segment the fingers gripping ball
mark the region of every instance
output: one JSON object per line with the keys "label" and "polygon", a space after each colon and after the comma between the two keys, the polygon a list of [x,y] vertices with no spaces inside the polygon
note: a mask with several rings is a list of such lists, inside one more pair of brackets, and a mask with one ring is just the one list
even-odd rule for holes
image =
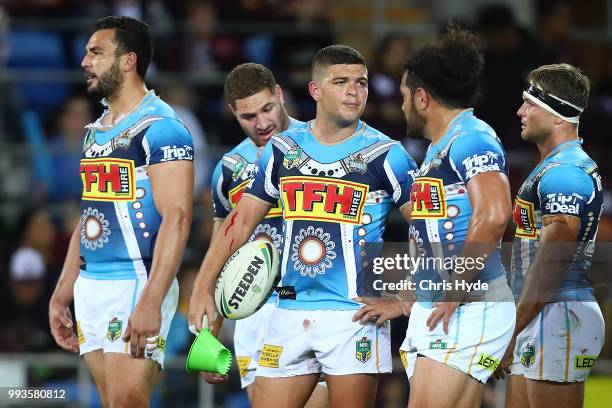
{"label": "fingers gripping ball", "polygon": [[223,268],[218,279],[215,290],[215,301],[218,311],[226,318],[235,320],[246,318],[258,310],[267,300],[276,286],[280,278],[278,271],[279,259],[279,252],[273,244],[265,241],[254,241],[244,245],[231,256]]}

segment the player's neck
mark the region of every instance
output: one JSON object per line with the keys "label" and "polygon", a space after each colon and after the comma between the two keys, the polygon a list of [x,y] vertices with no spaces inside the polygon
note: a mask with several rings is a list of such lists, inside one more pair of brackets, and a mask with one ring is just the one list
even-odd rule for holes
{"label": "player's neck", "polygon": [[148,91],[144,83],[140,81],[134,83],[130,83],[126,81],[121,87],[115,95],[110,96],[107,100],[108,104],[107,108],[109,113],[108,116],[109,124],[113,125],[115,124],[128,115],[138,106]]}
{"label": "player's neck", "polygon": [[318,115],[312,123],[312,131],[313,135],[320,143],[328,145],[338,144],[353,135],[358,125],[358,120],[346,126],[340,125],[333,121],[321,118]]}
{"label": "player's neck", "polygon": [[447,109],[442,107],[435,111],[427,121],[425,128],[426,137],[434,144],[440,140],[446,133],[450,124],[457,115],[466,110],[465,108],[451,109]]}
{"label": "player's neck", "polygon": [[551,133],[548,138],[541,143],[538,143],[537,146],[540,152],[542,161],[557,147],[562,144],[566,142],[579,139],[577,133],[569,132],[565,132],[563,133]]}

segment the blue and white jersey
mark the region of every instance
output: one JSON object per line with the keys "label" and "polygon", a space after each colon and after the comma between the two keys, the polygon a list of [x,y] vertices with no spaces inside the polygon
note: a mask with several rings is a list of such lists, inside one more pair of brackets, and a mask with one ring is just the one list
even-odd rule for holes
{"label": "blue and white jersey", "polygon": [[[439,141],[429,146],[423,163],[415,174],[411,192],[412,220],[409,232],[411,248],[420,259],[418,268],[413,278],[416,285],[419,300],[425,303],[439,300],[443,294],[443,290],[420,290],[426,287],[436,289],[440,286],[421,285],[420,281],[437,283],[449,280],[450,275],[460,266],[453,263],[453,258],[461,254],[469,226],[472,210],[466,186],[472,178],[481,173],[493,171],[507,173],[507,166],[502,145],[494,131],[488,124],[474,116],[472,109],[467,109],[456,116],[449,125],[446,132]],[[484,267],[472,281],[488,282],[506,273],[501,262],[501,250],[499,246],[484,262]]]}
{"label": "blue and white jersey", "polygon": [[96,122],[87,126],[80,166],[80,172],[83,185],[80,237],[81,275],[93,279],[134,279],[147,276],[150,269],[161,217],[155,207],[148,172],[148,166],[166,162],[182,160],[193,161],[193,148],[191,135],[171,107],[150,91],[133,111],[112,128],[102,126],[101,120],[109,111],[104,112]]}
{"label": "blue and white jersey", "polygon": [[[243,193],[255,174],[257,165],[257,157],[259,148],[248,137],[229,152],[225,154],[215,168],[212,179],[212,191],[215,219],[224,219],[238,203]],[[248,242],[258,239],[266,240],[274,244],[282,254],[283,230],[282,210],[278,201],[269,211],[262,222],[258,224]],[[303,122],[290,118],[289,131],[296,126],[304,125]],[[275,293],[268,299],[268,303],[276,301]]]}
{"label": "blue and white jersey", "polygon": [[516,228],[512,259],[512,281],[515,297],[519,298],[525,276],[538,251],[540,231],[542,227],[542,217],[549,215],[568,215],[580,218],[580,228],[575,252],[566,271],[558,271],[564,274],[564,279],[550,301],[556,302],[563,301],[595,301],[587,272],[590,266],[595,244],[598,225],[603,209],[603,194],[602,181],[596,163],[581,149],[582,140],[574,140],[559,145],[533,170],[520,188],[514,204],[513,218]]}
{"label": "blue and white jersey", "polygon": [[381,243],[386,219],[393,202],[401,206],[409,202],[409,188],[413,180],[409,173],[417,166],[400,144],[360,121],[354,134],[338,144],[324,146],[313,136],[310,122],[274,136],[264,149],[258,160],[257,174],[245,193],[267,203],[275,203],[280,199],[285,225],[281,268],[282,278],[280,286],[295,290],[295,300],[281,296],[277,307],[300,310],[353,310],[360,306],[352,298],[373,294],[371,269],[367,267],[362,249],[366,243]]}

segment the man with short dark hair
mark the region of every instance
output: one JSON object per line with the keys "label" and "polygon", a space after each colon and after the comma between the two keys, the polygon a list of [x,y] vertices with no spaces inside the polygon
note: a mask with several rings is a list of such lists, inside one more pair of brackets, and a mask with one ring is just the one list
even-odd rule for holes
{"label": "man with short dark hair", "polygon": [[215,314],[214,285],[220,270],[231,254],[245,243],[270,208],[280,200],[285,223],[281,269],[282,277],[277,308],[273,311],[257,369],[253,402],[254,407],[302,407],[309,398],[321,373],[325,374],[331,406],[370,407],[374,405],[379,373],[391,372],[390,332],[388,323],[379,327],[372,323],[353,322],[352,317],[361,304],[356,299],[373,291],[367,285],[369,271],[364,268],[361,248],[368,242],[380,242],[388,211],[394,203],[406,212],[411,181],[409,172],[417,167],[400,144],[360,121],[368,96],[368,77],[364,60],[357,51],[347,46],[334,45],[321,49],[313,59],[309,91],[317,106],[316,119],[271,137],[258,159],[256,175],[237,205],[227,216],[222,226],[224,234],[217,234],[200,270],[200,278],[194,288],[190,310],[190,322],[199,326],[203,316]]}
{"label": "man with short dark hair", "polygon": [[[151,36],[147,24],[133,18],[110,16],[98,21],[87,44],[82,66],[85,70],[88,92],[100,98],[106,109],[97,121],[87,126],[80,167],[83,186],[81,219],[72,236],[62,273],[49,305],[49,323],[56,342],[64,349],[82,354],[96,384],[103,406],[147,407],[159,370],[163,367],[166,338],[178,303],[178,285],[175,277],[190,230],[193,192],[193,149],[191,136],[171,107],[146,88],[144,78],[152,53]],[[76,318],[76,336],[69,307],[74,295]]]}
{"label": "man with short dark hair", "polygon": [[[283,91],[268,68],[260,64],[246,63],[235,67],[226,78],[224,86],[225,99],[247,138],[225,155],[215,168],[211,183],[215,217],[211,241],[218,232],[223,221],[232,209],[236,207],[243,193],[255,175],[257,164],[257,156],[273,135],[303,125],[303,123],[288,116],[284,103]],[[242,389],[246,388],[249,398],[252,399],[256,369],[267,329],[277,298],[274,292],[263,307],[252,315],[235,322],[234,341],[235,354],[240,374]],[[273,243],[282,254],[283,230],[282,210],[277,202],[256,227],[249,240],[265,240]],[[318,387],[307,406],[325,406],[327,399],[325,388]],[[203,377],[209,384],[224,381],[227,377],[204,372]],[[197,296],[191,299],[196,302]]]}
{"label": "man with short dark hair", "polygon": [[536,144],[542,159],[520,188],[514,204],[514,220],[516,227],[512,266],[515,294],[518,298],[516,329],[497,374],[501,377],[510,374],[506,397],[507,407],[583,407],[584,383],[603,346],[605,334],[602,313],[594,297],[591,283],[587,273],[591,263],[598,226],[603,207],[603,193],[601,176],[596,164],[582,149],[578,131],[580,117],[587,104],[590,86],[588,78],[577,68],[568,64],[555,64],[538,67],[528,75],[528,88],[523,93],[523,103],[517,113],[521,120],[523,140]]}

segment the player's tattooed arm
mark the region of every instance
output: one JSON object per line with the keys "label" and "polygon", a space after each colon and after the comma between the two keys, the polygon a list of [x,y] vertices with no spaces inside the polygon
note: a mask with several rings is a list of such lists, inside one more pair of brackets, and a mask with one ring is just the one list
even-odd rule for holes
{"label": "player's tattooed arm", "polygon": [[[191,295],[189,313],[189,321],[199,332],[201,328],[203,316],[216,316],[216,311],[214,300],[214,287],[220,271],[233,252],[242,246],[249,238],[255,228],[268,212],[272,204],[258,199],[248,194],[244,194],[235,209],[225,218],[213,240],[198,272]],[[208,318],[211,331],[216,318]]]}

